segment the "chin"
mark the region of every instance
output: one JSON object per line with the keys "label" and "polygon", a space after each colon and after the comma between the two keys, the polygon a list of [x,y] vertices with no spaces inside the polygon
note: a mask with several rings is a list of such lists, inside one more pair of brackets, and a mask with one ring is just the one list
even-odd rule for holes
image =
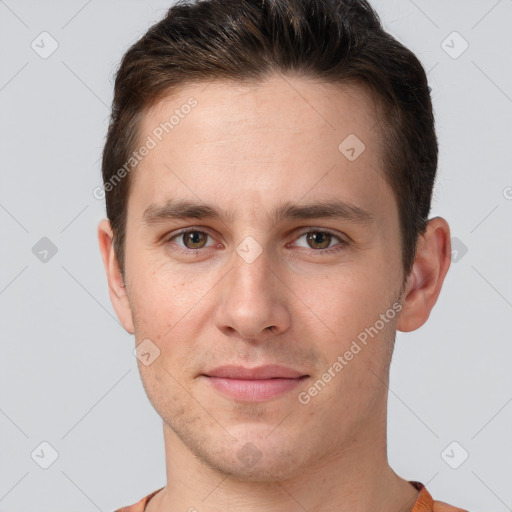
{"label": "chin", "polygon": [[263,456],[255,465],[249,465],[236,460],[230,465],[224,457],[221,461],[208,461],[214,463],[209,465],[218,472],[228,475],[232,478],[237,480],[249,482],[282,482],[294,477],[301,472],[301,465],[298,466],[296,461],[289,458],[274,454],[271,460]]}
{"label": "chin", "polygon": [[235,445],[228,446],[224,445],[220,450],[207,453],[195,453],[207,465],[219,472],[238,480],[250,482],[274,482],[285,481],[301,473],[309,464],[309,460],[305,452],[303,443],[297,440],[297,446],[289,446],[277,437],[271,442],[264,437],[268,432],[264,435],[244,436],[239,438]]}

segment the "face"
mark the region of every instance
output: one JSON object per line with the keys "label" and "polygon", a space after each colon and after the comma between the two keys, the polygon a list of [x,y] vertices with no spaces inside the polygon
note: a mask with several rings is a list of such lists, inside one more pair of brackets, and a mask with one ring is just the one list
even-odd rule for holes
{"label": "face", "polygon": [[[139,132],[142,143],[150,136],[156,143],[132,174],[126,228],[125,265],[127,302],[120,316],[126,329],[134,331],[137,345],[144,342],[147,364],[138,363],[146,393],[175,441],[209,467],[250,480],[287,478],[345,451],[361,436],[370,436],[382,428],[382,409],[387,397],[386,383],[400,306],[398,302],[403,281],[398,211],[393,193],[383,177],[381,142],[371,97],[363,89],[353,86],[338,89],[311,79],[274,77],[258,85],[243,85],[227,82],[193,85],[157,104],[145,117]],[[231,372],[216,369],[224,366],[242,367]],[[257,367],[262,373],[235,373]],[[172,128],[161,126],[175,114]]]}

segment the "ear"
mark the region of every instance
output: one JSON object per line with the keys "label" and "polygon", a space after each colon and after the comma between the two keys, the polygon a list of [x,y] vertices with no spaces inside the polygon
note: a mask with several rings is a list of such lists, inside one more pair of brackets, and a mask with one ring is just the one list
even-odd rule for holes
{"label": "ear", "polygon": [[419,237],[414,264],[405,284],[401,302],[403,308],[398,319],[397,327],[398,331],[407,332],[416,330],[426,322],[438,298],[443,283],[451,262],[451,248],[450,229],[448,224],[441,216],[429,220],[425,233]]}
{"label": "ear", "polygon": [[98,238],[100,250],[107,277],[110,298],[115,311],[122,325],[130,334],[134,334],[134,329],[131,308],[129,303],[125,285],[114,250],[113,239],[114,238],[110,223],[108,219],[103,219],[98,226]]}

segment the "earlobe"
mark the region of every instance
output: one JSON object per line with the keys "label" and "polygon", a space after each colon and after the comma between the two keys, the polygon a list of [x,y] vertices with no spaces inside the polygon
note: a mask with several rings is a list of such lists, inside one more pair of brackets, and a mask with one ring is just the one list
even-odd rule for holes
{"label": "earlobe", "polygon": [[115,311],[124,329],[131,334],[134,334],[134,329],[131,309],[127,294],[127,291],[122,274],[120,270],[113,243],[114,235],[110,223],[108,219],[103,219],[98,226],[98,239],[101,254],[107,277],[110,298]]}
{"label": "earlobe", "polygon": [[411,272],[408,276],[402,297],[402,308],[396,328],[404,333],[418,329],[427,321],[440,293],[443,283],[451,262],[450,228],[447,222],[440,216],[429,220],[425,233],[419,237],[415,260]]}

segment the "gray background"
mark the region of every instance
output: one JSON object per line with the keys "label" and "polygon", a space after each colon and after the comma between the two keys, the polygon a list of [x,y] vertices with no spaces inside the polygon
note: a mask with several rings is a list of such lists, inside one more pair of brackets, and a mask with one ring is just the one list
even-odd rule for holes
{"label": "gray background", "polygon": [[[112,96],[113,76],[123,52],[166,12],[169,1],[0,1],[0,138],[1,160],[0,216],[2,245],[0,267],[1,358],[0,363],[0,511],[107,511],[136,501],[166,483],[161,422],[145,396],[132,352],[135,340],[122,329],[111,307],[96,237],[96,226],[104,214],[104,204],[91,193],[100,183],[100,159]],[[510,372],[512,319],[512,174],[511,170],[512,72],[511,0],[447,1],[378,0],[373,2],[388,30],[417,54],[430,75],[440,146],[440,167],[431,214],[444,216],[451,225],[456,253],[439,300],[427,324],[415,333],[399,333],[392,366],[389,399],[389,462],[403,478],[424,482],[434,498],[475,511],[512,511],[512,377]],[[59,45],[53,54],[43,59],[39,53],[51,50],[52,40],[42,32],[46,30]],[[52,453],[45,440],[59,455],[47,470],[39,466],[50,463]],[[449,466],[459,464],[467,450],[469,457],[456,470]],[[48,238],[58,251],[53,253],[44,237]]]}

